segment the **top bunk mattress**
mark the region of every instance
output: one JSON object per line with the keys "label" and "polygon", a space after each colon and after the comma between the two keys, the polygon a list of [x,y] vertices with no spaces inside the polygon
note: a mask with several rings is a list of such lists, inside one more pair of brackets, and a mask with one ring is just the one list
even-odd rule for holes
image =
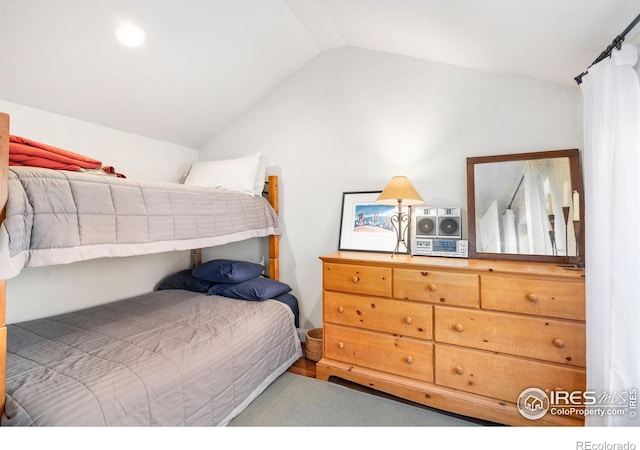
{"label": "top bunk mattress", "polygon": [[5,219],[0,228],[0,280],[17,276],[23,268],[62,264],[102,257],[129,256],[214,246],[252,238],[280,234],[277,214],[265,198],[231,191],[171,183],[134,180],[75,172],[28,167],[9,167],[9,196]]}

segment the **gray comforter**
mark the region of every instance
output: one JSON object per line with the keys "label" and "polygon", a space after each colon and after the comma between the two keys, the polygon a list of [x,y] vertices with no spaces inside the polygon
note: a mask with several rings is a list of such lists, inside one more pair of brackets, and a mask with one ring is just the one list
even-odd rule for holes
{"label": "gray comforter", "polygon": [[279,234],[278,217],[266,199],[235,192],[190,186],[174,183],[146,182],[74,172],[27,167],[10,167],[9,172],[9,198],[5,220],[0,227],[0,280],[17,276],[23,268],[61,264],[101,257],[128,256],[213,246],[251,238]]}
{"label": "gray comforter", "polygon": [[101,306],[58,316],[8,326],[7,402],[1,425],[75,426],[130,426],[225,425],[240,412],[276,378],[301,356],[301,348],[290,308],[276,301],[251,302],[178,290],[164,290]]}

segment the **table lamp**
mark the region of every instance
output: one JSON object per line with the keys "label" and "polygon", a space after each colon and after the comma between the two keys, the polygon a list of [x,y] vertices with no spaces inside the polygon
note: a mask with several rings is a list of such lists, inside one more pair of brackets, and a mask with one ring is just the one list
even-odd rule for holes
{"label": "table lamp", "polygon": [[392,256],[399,253],[400,245],[403,244],[407,253],[411,250],[406,238],[410,223],[410,215],[402,211],[402,206],[412,206],[423,205],[425,202],[406,176],[394,176],[392,178],[376,200],[377,203],[387,205],[398,206],[398,211],[391,218],[391,222],[394,229],[397,234],[397,241],[395,249],[392,254]]}

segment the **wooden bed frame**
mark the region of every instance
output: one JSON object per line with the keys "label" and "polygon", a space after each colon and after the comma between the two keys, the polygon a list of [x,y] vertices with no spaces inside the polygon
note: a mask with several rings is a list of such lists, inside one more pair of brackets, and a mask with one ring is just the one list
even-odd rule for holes
{"label": "wooden bed frame", "polygon": [[[0,224],[4,221],[8,196],[8,165],[9,143],[9,115],[4,113],[0,113]],[[4,413],[4,409],[6,389],[6,369],[7,329],[5,324],[6,320],[6,280],[0,280],[0,417]]]}
{"label": "wooden bed frame", "polygon": [[[0,112],[0,224],[4,221],[8,196],[8,166],[10,123],[10,118],[8,114]],[[6,280],[0,280],[0,417],[4,411],[6,388],[6,363],[7,341],[6,314]],[[271,279],[279,280],[279,236],[272,234],[269,238],[269,255],[268,274]],[[267,198],[277,214],[279,213],[278,192],[278,176],[269,176],[267,182]],[[202,249],[194,249],[190,258],[193,266],[202,262]]]}

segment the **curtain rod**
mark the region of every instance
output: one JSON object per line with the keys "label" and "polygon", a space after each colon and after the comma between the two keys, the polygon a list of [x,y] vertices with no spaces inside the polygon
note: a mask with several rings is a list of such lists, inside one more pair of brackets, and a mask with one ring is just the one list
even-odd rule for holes
{"label": "curtain rod", "polygon": [[524,180],[525,176],[523,174],[514,193],[509,204],[506,209],[506,210],[510,210],[512,205],[519,190]]}
{"label": "curtain rod", "polygon": [[[640,21],[640,13],[627,27],[624,31],[615,38],[612,42],[593,62],[588,68],[589,68],[606,58],[610,56],[614,48],[620,50],[622,42],[623,42],[626,36]],[[583,77],[588,74],[588,69],[582,73],[574,78],[578,85],[581,84]]]}

